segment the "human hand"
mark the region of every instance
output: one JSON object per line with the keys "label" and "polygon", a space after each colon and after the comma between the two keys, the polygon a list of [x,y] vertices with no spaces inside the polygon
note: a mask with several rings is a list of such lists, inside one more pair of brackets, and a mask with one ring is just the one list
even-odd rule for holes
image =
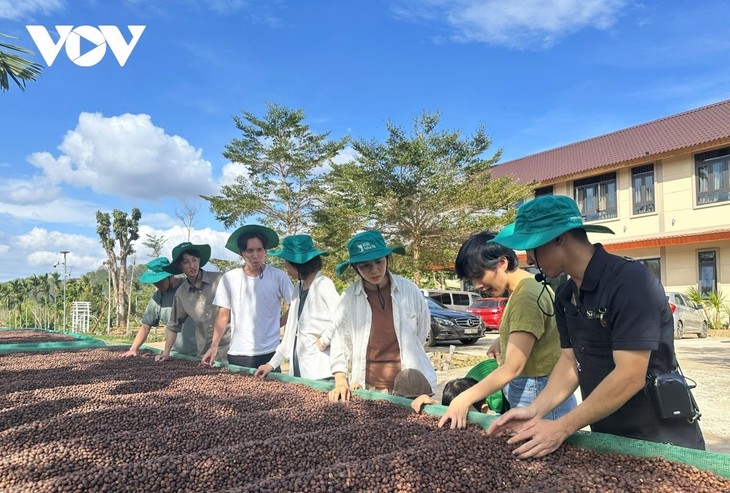
{"label": "human hand", "polygon": [[328,346],[329,345],[324,344],[319,336],[316,340],[316,344],[318,349],[322,352],[326,350]]}
{"label": "human hand", "polygon": [[345,384],[346,385],[337,385],[329,392],[328,397],[330,402],[337,402],[340,400],[345,401],[349,401],[351,397],[351,392],[349,386]]}
{"label": "human hand", "polygon": [[498,337],[491,344],[487,351],[487,357],[491,359],[495,359],[499,362],[501,357],[500,348],[500,342]]}
{"label": "human hand", "polygon": [[273,369],[273,366],[267,363],[260,366],[258,368],[254,374],[255,377],[265,378]]}
{"label": "human hand", "polygon": [[135,357],[137,356],[137,350],[132,349],[130,348],[129,350],[121,355],[122,358],[126,358]]}
{"label": "human hand", "polygon": [[507,442],[509,445],[522,444],[512,452],[518,459],[537,458],[543,457],[557,450],[560,446],[571,433],[564,428],[559,420],[554,420],[537,419],[529,422],[525,425],[521,431],[513,435]]}
{"label": "human hand", "polygon": [[435,402],[429,395],[423,394],[418,397],[411,402],[411,407],[415,412],[420,414],[424,405],[430,404],[434,404]]}
{"label": "human hand", "polygon": [[212,366],[215,359],[217,355],[217,347],[215,347],[211,346],[207,352],[205,353],[201,359],[201,363],[206,366]]}
{"label": "human hand", "polygon": [[471,404],[464,399],[464,394],[461,394],[453,399],[447,410],[438,422],[438,427],[443,427],[447,421],[451,420],[450,427],[451,429],[458,428],[466,428],[468,419],[467,417]]}
{"label": "human hand", "polygon": [[156,362],[161,362],[168,361],[170,358],[170,353],[168,352],[163,352],[154,357]]}
{"label": "human hand", "polygon": [[528,424],[537,419],[534,411],[529,407],[520,407],[511,409],[492,422],[487,431],[488,435],[500,436],[513,435],[530,425]]}

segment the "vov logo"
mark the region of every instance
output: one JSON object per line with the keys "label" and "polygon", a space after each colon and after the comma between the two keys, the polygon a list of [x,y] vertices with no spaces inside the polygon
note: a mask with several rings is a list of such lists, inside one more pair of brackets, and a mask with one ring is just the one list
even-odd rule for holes
{"label": "vov logo", "polygon": [[[101,61],[105,55],[108,46],[122,68],[131,54],[146,27],[142,25],[132,25],[127,26],[132,38],[128,44],[117,26],[109,25],[101,25],[97,28],[93,26],[83,25],[75,27],[71,25],[55,25],[59,37],[58,41],[54,42],[46,27],[38,25],[28,25],[26,27],[47,65],[51,67],[63,46],[69,59],[76,65],[84,67],[92,67]],[[81,38],[94,45],[94,47],[82,54],[81,49]]]}

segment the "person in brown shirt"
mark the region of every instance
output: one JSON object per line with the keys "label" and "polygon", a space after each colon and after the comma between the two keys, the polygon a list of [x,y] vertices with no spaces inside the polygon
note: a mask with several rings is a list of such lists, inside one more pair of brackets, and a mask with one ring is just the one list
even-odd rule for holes
{"label": "person in brown shirt", "polygon": [[391,253],[405,254],[403,246],[387,247],[380,231],[365,231],[354,236],[348,244],[349,260],[336,266],[336,273],[341,276],[349,265],[358,273],[358,279],[343,293],[335,315],[335,328],[331,345],[330,361],[336,387],[329,394],[330,401],[349,400],[351,389],[361,388],[391,393],[411,398],[424,393],[432,394],[436,384],[436,374],[423,346],[430,327],[430,315],[423,295],[413,282],[390,272],[388,266]]}

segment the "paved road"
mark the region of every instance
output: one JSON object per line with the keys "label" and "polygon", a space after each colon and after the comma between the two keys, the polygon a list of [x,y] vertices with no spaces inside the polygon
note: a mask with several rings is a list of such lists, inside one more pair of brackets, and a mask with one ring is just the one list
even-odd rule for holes
{"label": "paved road", "polygon": [[[698,383],[694,393],[702,413],[701,423],[708,450],[730,454],[730,338],[715,338],[699,339],[692,335],[674,343],[680,365],[685,375]],[[497,333],[489,333],[472,346],[464,346],[455,342],[456,354],[484,355],[491,342],[497,337]],[[438,372],[439,386],[435,394],[439,401],[443,385],[448,380],[464,376],[470,368],[462,368]],[[449,343],[445,342],[427,350],[449,353]]]}

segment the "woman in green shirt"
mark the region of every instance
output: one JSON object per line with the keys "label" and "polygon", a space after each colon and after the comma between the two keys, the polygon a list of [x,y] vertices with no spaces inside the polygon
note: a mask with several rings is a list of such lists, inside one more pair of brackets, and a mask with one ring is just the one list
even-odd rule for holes
{"label": "woman in green shirt", "polygon": [[[506,291],[510,296],[501,320],[499,338],[488,350],[488,356],[499,360],[500,366],[477,384],[458,395],[452,402],[439,422],[439,426],[443,426],[450,420],[450,428],[465,428],[467,420],[467,414],[472,403],[480,401],[499,389],[503,389],[510,407],[521,407],[529,405],[546,385],[548,377],[560,354],[560,345],[553,307],[554,296],[550,287],[537,281],[533,275],[519,268],[517,256],[513,250],[490,241],[495,235],[486,231],[470,237],[461,247],[455,262],[456,275],[462,279],[469,279],[476,288],[494,297],[500,297]],[[572,395],[545,418],[555,419],[567,413],[576,406],[576,399]]]}

